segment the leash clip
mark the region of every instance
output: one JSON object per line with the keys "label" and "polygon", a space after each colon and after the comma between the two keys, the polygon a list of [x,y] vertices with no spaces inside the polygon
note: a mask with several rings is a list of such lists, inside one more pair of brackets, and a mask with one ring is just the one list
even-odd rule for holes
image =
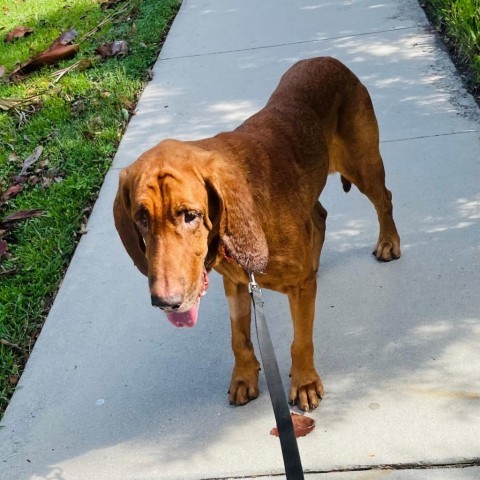
{"label": "leash clip", "polygon": [[248,272],[249,276],[249,279],[248,290],[251,295],[254,289],[255,290],[261,293],[261,290],[258,285],[255,279],[254,273],[252,272]]}

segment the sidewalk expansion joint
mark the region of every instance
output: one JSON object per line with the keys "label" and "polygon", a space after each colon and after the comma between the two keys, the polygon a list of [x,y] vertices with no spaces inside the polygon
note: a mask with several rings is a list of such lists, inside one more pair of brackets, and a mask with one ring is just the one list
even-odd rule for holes
{"label": "sidewalk expansion joint", "polygon": [[378,143],[382,144],[407,141],[423,139],[429,138],[449,136],[455,135],[459,135],[475,133],[480,133],[480,130],[476,129],[467,130],[454,132],[433,134],[420,136],[418,136],[401,138],[397,139],[382,140]]}
{"label": "sidewalk expansion joint", "polygon": [[363,32],[355,34],[328,37],[285,43],[258,46],[253,47],[218,51],[194,54],[165,57],[160,56],[159,60],[160,62],[164,61],[198,57],[211,56],[231,53],[251,51],[296,45],[309,44],[323,42],[333,40],[338,40],[359,37],[359,36],[374,35],[391,32],[402,31],[411,29],[412,30],[421,28],[425,29],[429,26],[422,24],[417,24],[415,25],[395,28],[391,29],[367,32]]}
{"label": "sidewalk expansion joint", "polygon": [[[454,132],[434,134],[430,135],[410,137],[403,138],[397,139],[392,139],[380,141],[380,144],[392,143],[397,142],[402,142],[422,139],[439,137],[457,135],[469,134],[474,133],[480,133],[480,130],[466,130],[464,131]],[[122,170],[126,166],[111,166],[109,171],[118,171]]]}
{"label": "sidewalk expansion joint", "polygon": [[[421,462],[409,463],[387,464],[356,466],[324,470],[307,470],[304,472],[306,476],[316,474],[341,473],[369,471],[418,470],[449,469],[454,469],[474,467],[480,466],[480,458],[472,458],[457,462]],[[283,477],[285,473],[264,473],[259,474],[236,476],[207,477],[200,480],[233,480],[250,479],[270,477]]]}

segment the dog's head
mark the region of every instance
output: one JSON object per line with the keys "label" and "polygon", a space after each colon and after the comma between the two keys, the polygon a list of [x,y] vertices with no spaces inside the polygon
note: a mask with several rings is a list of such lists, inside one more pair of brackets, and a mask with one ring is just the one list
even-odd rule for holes
{"label": "dog's head", "polygon": [[266,241],[246,178],[246,172],[239,170],[234,171],[220,153],[207,151],[187,143],[171,140],[166,140],[144,154],[135,162],[121,172],[118,191],[114,204],[114,214],[115,224],[124,246],[139,270],[148,277],[152,303],[166,312],[169,319],[176,326],[194,326],[197,318],[199,300],[208,287],[207,271],[219,260],[223,250],[247,271],[259,272],[265,269],[268,259],[268,250]]}

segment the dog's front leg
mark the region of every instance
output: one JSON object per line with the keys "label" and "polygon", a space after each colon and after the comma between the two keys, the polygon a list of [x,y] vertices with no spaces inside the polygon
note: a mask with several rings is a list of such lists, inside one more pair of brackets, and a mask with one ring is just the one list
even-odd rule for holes
{"label": "dog's front leg", "polygon": [[321,380],[315,369],[314,364],[313,327],[315,310],[316,282],[315,275],[312,271],[312,276],[302,284],[292,288],[288,291],[288,295],[294,328],[294,339],[291,348],[292,365],[291,370],[291,385],[289,397],[291,404],[297,403],[300,409],[308,411],[317,407],[320,399],[323,397],[324,391]]}
{"label": "dog's front leg", "polygon": [[229,307],[231,324],[232,340],[232,348],[235,359],[235,363],[230,384],[229,395],[230,404],[239,405],[244,405],[249,401],[257,398],[259,393],[258,386],[258,381],[260,365],[255,356],[253,346],[251,342],[251,300],[247,284],[236,284],[224,276],[224,287]]}

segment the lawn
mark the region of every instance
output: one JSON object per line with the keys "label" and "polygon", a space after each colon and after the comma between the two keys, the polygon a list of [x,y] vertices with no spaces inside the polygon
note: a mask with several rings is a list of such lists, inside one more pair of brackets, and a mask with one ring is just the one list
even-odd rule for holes
{"label": "lawn", "polygon": [[[0,416],[4,411],[47,314],[61,280],[81,234],[92,204],[108,169],[137,100],[149,77],[151,66],[157,57],[162,41],[179,6],[178,0],[0,0],[0,353]],[[69,32],[64,44],[56,46],[72,52],[73,56],[26,74],[10,75],[23,63],[47,49],[63,32]],[[27,27],[34,30],[23,37],[21,29],[17,38],[5,43],[8,34],[19,26]],[[24,211],[27,218],[20,221],[8,220],[17,211]],[[33,68],[31,64],[23,69]]]}
{"label": "lawn", "polygon": [[436,26],[438,31],[441,32],[446,43],[452,52],[456,63],[466,76],[478,101],[480,97],[480,0],[423,0],[422,4],[425,8],[430,19]]}

